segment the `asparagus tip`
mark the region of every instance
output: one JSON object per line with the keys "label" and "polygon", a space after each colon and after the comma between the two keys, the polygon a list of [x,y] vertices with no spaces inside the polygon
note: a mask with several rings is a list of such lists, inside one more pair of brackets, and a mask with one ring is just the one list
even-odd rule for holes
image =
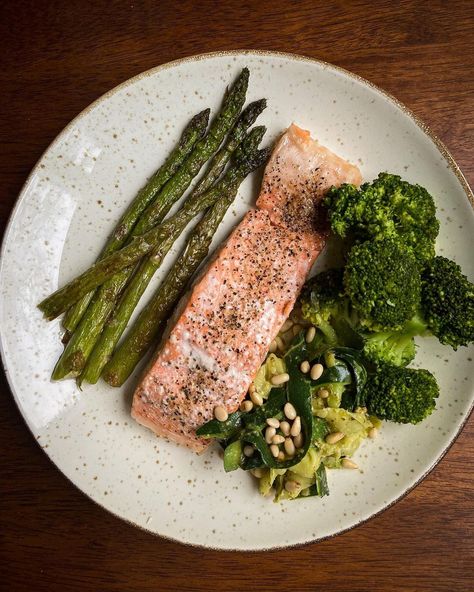
{"label": "asparagus tip", "polygon": [[266,148],[258,150],[255,154],[251,155],[249,159],[249,165],[252,171],[255,170],[267,162],[270,156],[271,152],[271,147],[266,147]]}
{"label": "asparagus tip", "polygon": [[251,131],[249,135],[253,137],[258,145],[263,138],[266,132],[266,126],[262,125],[258,126],[255,126]]}
{"label": "asparagus tip", "polygon": [[194,116],[191,120],[188,125],[189,130],[192,131],[196,129],[196,128],[201,129],[203,134],[207,126],[209,121],[210,113],[210,108],[206,108]]}
{"label": "asparagus tip", "polygon": [[241,125],[247,128],[251,126],[266,107],[267,103],[265,98],[258,100],[251,103],[245,108],[241,115]]}
{"label": "asparagus tip", "polygon": [[248,105],[247,109],[253,108],[253,109],[257,110],[258,108],[259,112],[262,112],[267,106],[267,100],[266,98],[262,98],[260,99],[252,102]]}
{"label": "asparagus tip", "polygon": [[236,162],[244,165],[245,166],[251,156],[255,154],[258,147],[264,135],[266,130],[265,126],[256,126],[249,132],[243,141],[237,149],[234,157]]}
{"label": "asparagus tip", "polygon": [[241,86],[243,88],[242,89],[246,91],[248,84],[250,73],[248,68],[244,67],[238,77],[235,83],[235,89],[240,89]]}

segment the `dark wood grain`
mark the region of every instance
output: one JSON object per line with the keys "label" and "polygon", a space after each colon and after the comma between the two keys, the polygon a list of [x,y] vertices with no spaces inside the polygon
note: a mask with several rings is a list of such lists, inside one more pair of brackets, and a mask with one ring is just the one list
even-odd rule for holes
{"label": "dark wood grain", "polygon": [[[386,89],[415,111],[447,145],[472,185],[474,178],[472,148],[474,141],[474,5],[473,1],[342,2],[234,1],[104,1],[2,0],[0,21],[1,69],[0,222],[3,228],[26,176],[49,143],[76,114],[108,89],[148,68],[186,55],[224,49],[253,48],[289,51],[323,59],[353,71]],[[14,592],[29,591],[230,590],[364,591],[369,590],[473,590],[474,514],[472,463],[474,452],[474,422],[470,421],[445,458],[427,479],[398,504],[366,524],[333,539],[293,550],[254,554],[202,551],[156,538],[112,517],[80,493],[49,461],[25,427],[5,381],[0,382],[1,505],[0,510],[0,589]]]}

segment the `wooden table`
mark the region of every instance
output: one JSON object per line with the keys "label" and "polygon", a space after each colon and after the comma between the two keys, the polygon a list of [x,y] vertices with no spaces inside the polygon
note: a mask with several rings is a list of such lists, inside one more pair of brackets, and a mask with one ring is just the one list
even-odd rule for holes
{"label": "wooden table", "polygon": [[[26,176],[49,143],[76,114],[104,92],[139,72],[176,58],[214,50],[248,48],[289,51],[326,60],[357,73],[394,94],[420,116],[448,146],[472,185],[474,178],[473,146],[474,8],[473,1],[387,2],[247,1],[104,1],[2,0],[0,25],[2,90],[0,116],[4,134],[0,149],[0,215],[3,228]],[[256,554],[211,552],[184,546],[153,537],[109,515],[72,486],[41,451],[27,429],[2,378],[0,406],[1,486],[0,533],[0,589],[11,592],[29,591],[166,590],[172,591],[289,590],[371,591],[378,590],[472,590],[474,558],[472,537],[474,509],[472,462],[474,451],[474,420],[470,422],[437,469],[405,499],[365,525],[330,540],[291,550]]]}

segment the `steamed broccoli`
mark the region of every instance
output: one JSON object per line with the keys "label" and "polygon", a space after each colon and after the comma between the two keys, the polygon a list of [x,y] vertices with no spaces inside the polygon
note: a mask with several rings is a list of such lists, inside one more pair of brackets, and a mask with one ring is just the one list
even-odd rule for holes
{"label": "steamed broccoli", "polygon": [[410,249],[406,248],[401,242],[393,239],[384,239],[379,241],[369,241],[353,247],[349,254],[344,274],[344,283],[346,292],[352,304],[360,315],[362,324],[371,329],[378,330],[389,328],[395,329],[401,328],[404,323],[413,316],[419,306],[421,283],[419,268],[416,260]]}
{"label": "steamed broccoli", "polygon": [[381,365],[375,373],[369,377],[364,390],[364,394],[368,411],[379,418],[401,423],[418,423],[430,415],[435,408],[436,399],[439,395],[439,389],[436,379],[428,370],[422,369],[401,368],[389,365]]}
{"label": "steamed broccoli", "polygon": [[358,241],[373,239],[397,238],[413,251],[418,260],[426,261],[435,256],[435,241],[439,231],[439,223],[436,217],[436,208],[433,198],[423,187],[403,181],[398,175],[381,172],[373,183],[365,183],[358,190],[354,185],[345,184],[338,188],[331,188],[325,196],[324,203],[328,209],[330,224],[334,233],[342,237],[351,237]]}
{"label": "steamed broccoli", "polygon": [[343,277],[343,269],[336,268],[321,272],[309,280],[305,285],[300,296],[301,312],[303,319],[315,325],[323,334],[325,343],[329,345],[341,344],[351,347],[357,347],[361,345],[361,340],[355,330],[358,325],[358,316],[344,292]]}
{"label": "steamed broccoli", "polygon": [[373,363],[378,364],[386,363],[398,366],[406,366],[415,358],[416,352],[414,337],[427,334],[427,329],[426,324],[423,319],[416,315],[404,324],[400,330],[385,330],[377,332],[363,334],[364,343],[363,352],[367,360]]}
{"label": "steamed broccoli", "polygon": [[474,340],[474,285],[462,274],[461,269],[455,262],[437,255],[426,267],[421,276],[421,305],[414,317],[405,323],[401,329],[394,331],[388,330],[364,334],[364,353],[367,359],[375,363],[388,363],[403,367],[410,363],[415,355],[414,337],[432,334],[442,343],[456,350],[458,346],[467,345]]}
{"label": "steamed broccoli", "polygon": [[339,310],[340,304],[340,300],[344,297],[343,276],[343,269],[331,269],[320,273],[308,280],[303,288],[300,299],[304,318],[316,325],[327,322],[333,314]]}
{"label": "steamed broccoli", "polygon": [[441,343],[449,345],[455,350],[460,346],[465,346],[474,341],[474,286],[462,272],[460,266],[453,261],[441,256],[437,256],[428,264],[422,274],[421,307],[428,327]]}
{"label": "steamed broccoli", "polygon": [[416,351],[416,347],[413,337],[397,331],[383,331],[369,334],[365,338],[363,351],[366,358],[370,361],[376,364],[387,363],[399,366],[406,366],[415,359]]}
{"label": "steamed broccoli", "polygon": [[301,312],[304,319],[317,327],[324,335],[328,344],[334,344],[338,341],[335,331],[330,322],[334,317],[346,316],[347,312],[347,300],[344,295],[343,278],[343,269],[331,269],[320,273],[313,277],[306,283],[300,296],[301,308]]}

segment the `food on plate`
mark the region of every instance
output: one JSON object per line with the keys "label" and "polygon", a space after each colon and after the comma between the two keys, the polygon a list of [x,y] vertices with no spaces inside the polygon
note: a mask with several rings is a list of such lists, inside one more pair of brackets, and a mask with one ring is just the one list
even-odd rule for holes
{"label": "food on plate", "polygon": [[370,376],[365,388],[365,396],[369,412],[380,418],[400,423],[418,423],[430,415],[435,408],[436,400],[439,395],[439,388],[435,378],[429,371],[422,369],[404,368],[393,365],[381,365]]}
{"label": "food on plate", "polygon": [[399,328],[414,315],[420,299],[420,284],[418,264],[412,250],[406,247],[400,240],[392,239],[384,239],[375,241],[367,241],[361,244],[354,245],[348,254],[344,274],[344,287],[353,307],[360,317],[360,322],[370,328]]}
{"label": "food on plate", "polygon": [[[363,183],[358,168],[313,140],[308,132],[292,123],[273,148],[258,149],[266,128],[251,127],[266,106],[265,98],[244,107],[249,77],[244,68],[224,99],[222,107],[208,128],[209,109],[200,112],[187,124],[176,147],[131,203],[93,266],[38,304],[48,320],[64,314],[65,348],[54,369],[52,379],[75,377],[78,384],[97,382],[101,376],[112,386],[121,386],[153,347],[159,346],[134,392],[131,416],[157,434],[202,453],[214,439],[222,446],[224,470],[248,470],[257,480],[261,495],[273,493],[275,501],[329,495],[326,469],[358,469],[354,456],[364,440],[375,438],[383,421],[417,424],[434,412],[440,391],[435,377],[429,370],[408,367],[415,360],[419,337],[431,336],[454,349],[474,342],[474,287],[455,262],[436,254],[435,244],[439,229],[434,199],[426,189],[385,171],[371,182]],[[214,235],[246,176],[267,162],[258,200],[206,263]],[[148,284],[179,236],[194,222],[183,249],[126,334],[122,335]],[[336,240],[343,263],[310,276],[313,265],[329,240]],[[183,196],[183,201],[171,216],[168,211]],[[196,184],[187,191],[202,169]]]}
{"label": "food on plate", "polygon": [[324,224],[324,217],[318,213],[319,201],[330,186],[347,181],[358,184],[361,175],[356,167],[347,163],[310,138],[309,134],[293,124],[278,142],[267,165],[256,210],[250,210],[231,235],[179,308],[179,313],[134,395],[132,414],[135,419],[159,434],[201,452],[209,443],[195,435],[196,428],[212,417],[214,407],[224,406],[229,413],[237,409],[264,359],[270,345],[292,308],[306,277],[325,243],[327,233]]}
{"label": "food on plate", "polygon": [[432,259],[422,272],[421,307],[420,316],[426,324],[426,329],[438,338],[441,343],[449,345],[455,350],[460,346],[466,346],[474,341],[474,286],[462,272],[460,266],[453,261],[441,256],[437,256]]}
{"label": "food on plate", "polygon": [[433,198],[426,189],[417,184],[410,184],[397,175],[383,172],[371,183],[365,183],[359,188],[347,183],[343,188],[330,190],[325,198],[325,203],[328,208],[331,226],[334,233],[342,237],[348,237],[360,241],[395,237],[407,247],[412,248],[416,257],[422,261],[426,261],[432,258],[435,252],[435,241],[439,231],[439,223],[436,217],[436,208]]}

